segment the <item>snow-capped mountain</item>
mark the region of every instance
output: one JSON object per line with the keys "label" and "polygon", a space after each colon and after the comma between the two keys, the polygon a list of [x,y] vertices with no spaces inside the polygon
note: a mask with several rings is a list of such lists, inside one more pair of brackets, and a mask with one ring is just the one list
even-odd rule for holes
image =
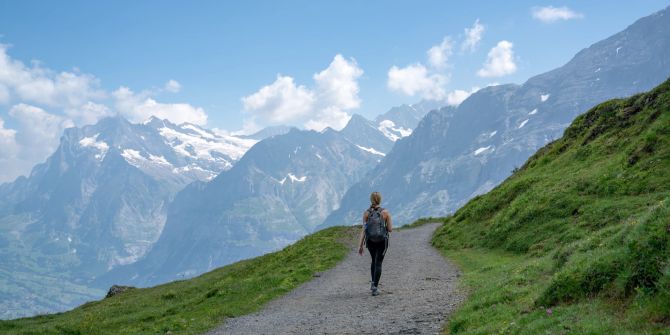
{"label": "snow-capped mountain", "polygon": [[558,138],[573,119],[598,103],[617,97],[623,97],[651,89],[668,78],[670,74],[670,9],[666,9],[639,20],[624,30],[581,51],[564,66],[532,78],[522,85],[501,85],[482,89],[465,100],[457,109],[445,108],[428,113],[410,136],[398,141],[392,150],[373,171],[349,190],[342,201],[341,207],[329,216],[321,227],[357,222],[371,191],[382,191],[384,205],[390,209],[398,223],[407,223],[422,216],[443,216],[455,210],[474,196],[487,192],[507,177],[515,167],[521,166],[529,156],[552,139]]}
{"label": "snow-capped mountain", "polygon": [[[56,152],[43,163],[34,167],[30,175],[0,186],[0,244],[3,256],[0,260],[0,272],[13,274],[0,280],[0,304],[3,318],[64,309],[91,298],[91,290],[86,287],[86,282],[115,267],[132,263],[143,257],[160,236],[167,217],[167,206],[177,192],[190,182],[211,179],[221,171],[229,169],[256,141],[217,134],[191,124],[175,125],[167,121],[153,118],[142,124],[132,124],[119,116],[102,120],[95,125],[66,129]],[[48,299],[56,291],[68,298],[62,299]],[[27,284],[16,286],[19,281]]]}
{"label": "snow-capped mountain", "polygon": [[375,120],[378,129],[390,140],[394,142],[401,138],[409,136],[422,118],[430,111],[442,107],[445,103],[429,100],[424,100],[418,103],[409,105],[404,104],[400,106],[394,107],[385,113],[378,116]]}
{"label": "snow-capped mountain", "polygon": [[193,124],[186,123],[178,125],[153,117],[141,125],[135,125],[135,133],[139,134],[140,138],[120,149],[122,155],[128,163],[159,179],[181,179],[187,183],[196,180],[210,180],[222,171],[230,169],[257,140],[242,138],[221,133],[216,133]]}
{"label": "snow-capped mountain", "polygon": [[[366,131],[361,138],[347,138],[348,131],[338,132],[328,128],[322,132],[293,129],[287,134],[274,136],[259,142],[231,169],[222,173],[210,182],[195,182],[179,193],[169,210],[167,223],[159,240],[144,259],[130,266],[117,269],[106,276],[100,285],[104,287],[111,283],[130,283],[134,285],[148,285],[195,275],[230,262],[278,249],[311,232],[331,212],[339,206],[340,200],[348,187],[357,181],[383,157],[383,153],[376,151],[388,149],[390,143],[370,122],[360,117],[354,117],[348,127]],[[356,142],[369,139],[377,139],[373,142]]]}
{"label": "snow-capped mountain", "polygon": [[358,114],[354,114],[344,128],[339,132],[345,137],[359,148],[370,153],[380,156],[380,158],[390,151],[394,143],[394,141],[389,138],[371,121]]}

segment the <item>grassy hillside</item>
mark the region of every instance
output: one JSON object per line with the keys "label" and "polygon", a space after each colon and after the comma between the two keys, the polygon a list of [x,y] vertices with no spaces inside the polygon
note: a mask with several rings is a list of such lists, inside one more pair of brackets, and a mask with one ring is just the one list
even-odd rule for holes
{"label": "grassy hillside", "polygon": [[560,139],[541,149],[503,183],[487,194],[475,198],[446,220],[434,237],[433,244],[461,266],[464,272],[464,281],[471,293],[469,300],[452,318],[448,330],[452,334],[487,334],[498,333],[605,334],[670,333],[670,80],[648,93],[602,103],[576,119]]}
{"label": "grassy hillside", "polygon": [[0,322],[0,334],[199,334],[218,325],[226,318],[250,313],[260,308],[264,303],[293,289],[302,283],[311,279],[315,273],[331,268],[344,257],[360,228],[334,227],[311,235],[280,251],[220,268],[190,280],[178,281],[146,289],[134,289],[106,299],[88,303],[69,312]]}

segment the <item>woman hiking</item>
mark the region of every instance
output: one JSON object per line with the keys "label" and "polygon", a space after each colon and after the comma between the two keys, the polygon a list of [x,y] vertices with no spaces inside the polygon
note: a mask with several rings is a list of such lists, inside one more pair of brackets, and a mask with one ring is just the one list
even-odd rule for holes
{"label": "woman hiking", "polygon": [[373,192],[370,196],[371,206],[363,213],[363,228],[360,236],[359,249],[358,251],[359,255],[363,255],[363,245],[365,244],[371,256],[371,294],[376,297],[380,292],[378,286],[382,271],[382,263],[388,246],[389,234],[392,230],[392,221],[391,216],[388,211],[380,206],[382,198],[380,192]]}

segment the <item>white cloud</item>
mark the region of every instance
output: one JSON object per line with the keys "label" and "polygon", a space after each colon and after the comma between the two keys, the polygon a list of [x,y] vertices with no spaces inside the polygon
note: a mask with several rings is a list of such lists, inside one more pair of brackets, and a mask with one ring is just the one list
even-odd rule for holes
{"label": "white cloud", "polygon": [[244,121],[244,127],[243,132],[247,133],[255,131],[264,126],[283,124],[302,126],[309,129],[321,130],[328,126],[338,130],[345,126],[351,116],[346,111],[359,108],[361,101],[358,95],[359,91],[358,79],[364,73],[353,59],[348,60],[338,53],[326,69],[313,75],[315,85],[314,89],[301,85],[297,85],[292,77],[279,75],[272,84],[264,86],[254,93],[242,98],[244,110],[250,117]]}
{"label": "white cloud", "polygon": [[475,51],[478,45],[482,38],[485,28],[482,24],[479,23],[479,19],[477,19],[471,28],[465,28],[465,38],[461,45],[461,51],[468,51],[472,52]]}
{"label": "white cloud", "polygon": [[432,46],[427,52],[428,60],[430,65],[437,69],[445,69],[448,60],[452,53],[453,46],[450,37],[445,37],[439,45]]}
{"label": "white cloud", "polygon": [[14,151],[16,144],[16,130],[12,129],[8,129],[4,127],[4,120],[0,117],[0,157],[3,157],[10,153]]}
{"label": "white cloud", "polygon": [[175,80],[171,79],[165,84],[164,89],[167,91],[172,93],[176,93],[180,91],[181,89],[181,84]]}
{"label": "white cloud", "polygon": [[314,93],[303,85],[296,85],[292,77],[279,75],[272,84],[264,86],[257,92],[242,98],[243,105],[245,110],[253,115],[253,119],[261,119],[271,124],[290,123],[295,121],[304,119],[312,109],[315,99]]}
{"label": "white cloud", "polygon": [[92,75],[75,72],[63,72],[57,73],[41,66],[37,61],[30,67],[25,66],[22,62],[12,59],[7,53],[7,46],[0,44],[0,84],[4,89],[0,88],[0,102],[8,102],[11,90],[19,100],[45,105],[50,107],[69,108],[80,106],[91,100],[105,99],[106,93],[100,87],[100,81]]}
{"label": "white cloud", "polygon": [[448,105],[455,106],[459,105],[466,99],[471,95],[479,90],[479,87],[473,87],[470,91],[460,90],[456,90],[452,91],[447,94],[446,101]]}
{"label": "white cloud", "polygon": [[326,127],[330,127],[337,130],[341,129],[347,124],[351,117],[347,112],[341,109],[334,106],[328,106],[318,111],[316,117],[309,119],[304,125],[306,129],[311,129],[319,131],[325,129]]}
{"label": "white cloud", "polygon": [[[20,103],[12,107],[9,111],[9,115],[18,121],[21,127],[21,131],[17,133],[17,139],[21,145],[31,147],[42,150],[44,154],[38,154],[41,158],[53,152],[57,145],[63,129],[74,126],[73,122],[66,118],[57,115],[51,114],[40,108],[35,106]],[[35,152],[33,149],[33,153],[27,153],[31,155]]]}
{"label": "white cloud", "polygon": [[89,101],[79,107],[66,109],[64,112],[66,116],[70,118],[76,125],[80,125],[95,124],[99,120],[103,118],[112,116],[115,114],[105,105]]}
{"label": "white cloud", "polygon": [[489,51],[487,60],[483,65],[482,69],[477,72],[477,75],[481,77],[498,77],[511,74],[515,72],[517,68],[514,59],[513,44],[507,40],[502,40],[494,47]]}
{"label": "white cloud", "polygon": [[10,94],[8,89],[5,85],[1,84],[0,85],[0,105],[7,104],[10,100]]}
{"label": "white cloud", "polygon": [[55,151],[59,143],[59,139],[64,129],[75,125],[69,119],[49,113],[38,107],[21,103],[11,107],[8,114],[18,122],[18,129],[4,129],[4,120],[0,120],[0,156],[0,161],[3,167],[0,173],[0,182],[10,181],[21,175],[25,175],[37,163],[42,162]]}
{"label": "white cloud", "polygon": [[388,72],[388,77],[387,86],[393,91],[399,92],[409,96],[413,96],[417,95],[428,100],[441,100],[445,98],[446,94],[444,87],[448,81],[448,76],[437,73],[429,73],[428,69],[420,63],[415,63],[402,68],[393,65]]}
{"label": "white cloud", "polygon": [[198,125],[205,125],[207,122],[207,115],[202,108],[193,106],[185,103],[171,103],[169,104],[157,102],[152,96],[151,92],[145,91],[136,94],[127,87],[122,86],[112,93],[118,112],[132,122],[141,122],[153,116],[163,119],[167,119],[174,123],[179,124],[186,122]]}
{"label": "white cloud", "polygon": [[536,19],[545,23],[552,23],[561,20],[567,20],[583,18],[585,16],[581,13],[576,12],[566,7],[559,7],[547,6],[545,7],[534,7],[532,10],[532,17]]}
{"label": "white cloud", "polygon": [[12,129],[8,129],[4,127],[4,120],[0,117],[0,166],[4,167],[0,171],[0,183],[12,180],[19,175],[19,171],[24,169],[18,169],[16,166],[18,162],[16,155],[18,148],[16,141],[16,130]]}
{"label": "white cloud", "polygon": [[338,53],[334,58],[329,67],[313,76],[316,86],[317,98],[319,103],[329,107],[332,106],[344,109],[354,109],[360,106],[361,101],[358,95],[359,91],[358,80],[363,73],[354,60],[348,61]]}
{"label": "white cloud", "polygon": [[317,107],[315,112],[305,124],[306,129],[322,130],[327,127],[338,129],[343,128],[349,120],[351,116],[345,111],[360,108],[361,100],[358,95],[359,91],[358,79],[362,76],[363,70],[359,67],[354,59],[347,60],[338,53],[334,58],[328,68],[318,73],[313,76],[316,86]]}

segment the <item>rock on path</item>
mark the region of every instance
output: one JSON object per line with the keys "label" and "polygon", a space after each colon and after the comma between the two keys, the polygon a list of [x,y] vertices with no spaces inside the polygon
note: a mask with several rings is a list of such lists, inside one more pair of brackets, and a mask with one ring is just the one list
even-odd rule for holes
{"label": "rock on path", "polygon": [[338,265],[284,296],[269,303],[259,312],[241,317],[229,319],[219,328],[209,333],[230,335],[243,334],[435,334],[440,332],[447,317],[464,298],[464,293],[457,291],[457,279],[459,273],[456,267],[444,259],[430,244],[431,235],[438,225],[429,224],[416,228],[392,233],[389,248],[385,257],[380,285],[381,295],[374,297],[370,295],[370,257],[367,251],[361,256],[354,250]]}

